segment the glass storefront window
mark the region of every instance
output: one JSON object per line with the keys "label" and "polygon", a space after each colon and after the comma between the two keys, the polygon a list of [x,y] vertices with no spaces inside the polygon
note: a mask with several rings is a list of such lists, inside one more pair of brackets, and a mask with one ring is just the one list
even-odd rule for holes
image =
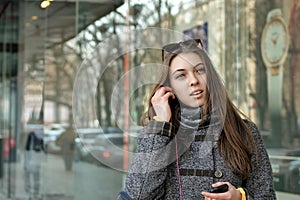
{"label": "glass storefront window", "polygon": [[[0,2],[0,121],[0,194],[6,197],[22,198],[27,195],[23,179],[24,169],[26,139],[31,130],[42,128],[46,151],[45,158],[41,161],[40,194],[45,197],[53,197],[73,199],[116,199],[118,192],[122,189],[126,170],[135,147],[136,137],[142,126],[140,119],[146,110],[148,97],[155,81],[155,66],[160,65],[162,43],[173,38],[181,40],[179,35],[184,34],[202,39],[208,52],[221,75],[231,98],[238,107],[257,124],[269,154],[273,170],[274,184],[279,199],[299,199],[300,177],[300,111],[299,92],[300,88],[298,63],[299,59],[299,33],[300,0],[283,1],[275,0],[268,1],[252,0],[216,0],[204,1],[200,0],[178,1],[163,0],[147,1],[131,0],[101,1],[96,0],[50,1],[47,8],[40,8],[40,1],[22,0],[5,1]],[[62,153],[62,148],[56,140],[71,126],[74,133],[71,154],[72,171],[65,169],[65,163],[70,163]],[[167,37],[148,32],[144,36],[142,31],[150,27],[174,30],[178,35]],[[279,27],[277,23],[268,34],[263,35],[265,28],[271,26],[270,21],[280,17],[287,29]],[[276,49],[277,44],[281,45],[282,57]],[[285,29],[288,40],[282,37]],[[63,184],[56,181],[63,176]],[[107,138],[103,140],[103,134],[107,134]],[[266,62],[267,55],[271,61]]]}

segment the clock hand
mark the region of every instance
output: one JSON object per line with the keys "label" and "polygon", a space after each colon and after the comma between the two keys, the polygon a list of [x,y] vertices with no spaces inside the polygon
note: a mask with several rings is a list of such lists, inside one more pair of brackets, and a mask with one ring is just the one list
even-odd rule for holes
{"label": "clock hand", "polygon": [[276,45],[277,41],[279,37],[279,33],[276,32],[272,34],[271,40],[274,45]]}

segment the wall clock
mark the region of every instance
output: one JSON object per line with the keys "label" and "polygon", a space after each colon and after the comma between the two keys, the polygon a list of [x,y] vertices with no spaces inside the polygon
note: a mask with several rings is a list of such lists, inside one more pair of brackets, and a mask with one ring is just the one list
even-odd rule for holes
{"label": "wall clock", "polygon": [[278,75],[278,69],[282,66],[285,59],[287,55],[289,43],[289,38],[288,29],[286,24],[284,20],[280,9],[274,9],[268,13],[267,21],[265,26],[263,30],[261,41],[261,47],[262,57],[265,64],[271,71],[273,75]]}

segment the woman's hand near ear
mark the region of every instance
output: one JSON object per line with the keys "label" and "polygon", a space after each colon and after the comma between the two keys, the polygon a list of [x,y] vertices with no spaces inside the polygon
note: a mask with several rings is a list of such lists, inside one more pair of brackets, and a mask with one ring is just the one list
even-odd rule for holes
{"label": "woman's hand near ear", "polygon": [[151,102],[156,115],[160,120],[169,122],[171,118],[172,115],[169,103],[169,98],[171,98],[175,99],[175,95],[173,93],[171,88],[169,87],[160,87],[155,93],[151,99]]}

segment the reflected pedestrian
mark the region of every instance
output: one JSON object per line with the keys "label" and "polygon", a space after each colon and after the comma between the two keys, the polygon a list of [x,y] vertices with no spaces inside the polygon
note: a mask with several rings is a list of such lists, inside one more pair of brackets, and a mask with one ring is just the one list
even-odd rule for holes
{"label": "reflected pedestrian", "polygon": [[24,184],[25,188],[26,196],[29,199],[36,200],[41,199],[40,189],[41,187],[41,165],[45,158],[45,153],[43,137],[43,126],[41,125],[37,125],[41,127],[39,127],[34,130],[33,130],[28,134],[25,147],[24,164]]}
{"label": "reflected pedestrian", "polygon": [[61,147],[61,152],[63,157],[65,169],[67,171],[71,171],[72,169],[74,159],[75,149],[75,133],[72,127],[70,126],[57,138],[56,143],[57,145]]}

